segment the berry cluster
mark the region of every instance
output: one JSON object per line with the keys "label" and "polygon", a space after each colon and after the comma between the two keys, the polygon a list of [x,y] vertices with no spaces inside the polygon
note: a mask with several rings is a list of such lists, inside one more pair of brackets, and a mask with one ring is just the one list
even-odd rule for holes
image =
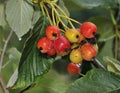
{"label": "berry cluster", "polygon": [[79,27],[81,28],[75,29],[68,29],[62,33],[61,29],[57,26],[51,25],[47,27],[45,32],[46,34],[47,35],[43,37],[38,40],[37,47],[41,53],[45,53],[50,56],[54,56],[57,55],[62,56],[69,55],[70,61],[70,62],[67,67],[68,72],[71,74],[78,74],[80,71],[80,64],[81,64],[83,60],[91,61],[97,54],[97,49],[94,45],[89,42],[89,39],[94,38],[95,38],[95,34],[97,30],[97,29],[96,25],[90,22],[85,22]]}
{"label": "berry cluster", "polygon": [[[67,38],[70,42],[75,44],[78,47],[73,48],[71,52],[70,53],[70,60],[72,62],[68,64],[67,69],[69,73],[75,75],[73,74],[78,74],[80,71],[80,66],[82,62],[83,59],[89,61],[91,61],[97,54],[97,49],[98,51],[97,47],[96,47],[87,40],[89,40],[93,38],[95,38],[95,34],[97,30],[97,29],[96,25],[90,22],[85,22],[81,25],[80,29],[76,29],[75,31],[71,30],[68,30],[68,33],[66,30],[66,34],[65,34]],[[85,41],[85,43],[82,42]]]}
{"label": "berry cluster", "polygon": [[[37,45],[37,47],[41,53],[44,53],[50,56],[56,56],[58,55],[62,57],[68,55],[70,60],[70,62],[67,67],[68,72],[71,74],[78,74],[80,71],[80,66],[83,61],[84,60],[91,61],[97,54],[97,47],[94,45],[97,45],[95,41],[95,36],[97,29],[96,25],[91,22],[87,22],[81,23],[69,17],[69,16],[60,5],[61,2],[58,0],[32,0],[32,1],[34,4],[39,6],[41,11],[44,16],[46,16],[50,24],[46,29],[45,34],[45,36],[39,39]],[[80,28],[76,28],[73,23],[73,22],[77,24],[81,27]]]}
{"label": "berry cluster", "polygon": [[65,36],[60,33],[60,29],[56,26],[51,25],[47,27],[46,30],[46,37],[43,37],[38,40],[38,42],[37,46],[41,53],[46,53],[51,56],[53,56],[57,54],[58,55],[63,56],[67,54],[70,49],[70,45],[71,47],[70,43]]}

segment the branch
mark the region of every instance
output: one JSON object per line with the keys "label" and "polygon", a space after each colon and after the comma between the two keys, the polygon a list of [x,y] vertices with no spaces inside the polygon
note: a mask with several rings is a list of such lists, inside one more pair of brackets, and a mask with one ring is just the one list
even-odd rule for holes
{"label": "branch", "polygon": [[101,69],[106,70],[106,69],[95,57],[92,61],[92,63],[96,68],[100,68]]}
{"label": "branch", "polygon": [[1,73],[2,65],[3,61],[6,50],[8,43],[13,33],[13,31],[11,30],[5,42],[2,53],[0,59],[0,71]]}
{"label": "branch", "polygon": [[9,93],[7,89],[6,88],[1,75],[0,76],[0,85],[2,89],[3,93]]}
{"label": "branch", "polygon": [[[0,57],[0,74],[1,72],[2,66],[4,57],[8,43],[13,33],[13,31],[11,30],[4,44],[2,53]],[[3,91],[3,93],[9,93],[7,89],[6,90],[6,85],[4,84],[1,74],[0,76],[0,85]]]}

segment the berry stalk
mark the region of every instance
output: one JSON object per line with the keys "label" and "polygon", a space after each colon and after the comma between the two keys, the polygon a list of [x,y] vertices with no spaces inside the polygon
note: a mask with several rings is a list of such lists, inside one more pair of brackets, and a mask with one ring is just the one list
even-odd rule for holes
{"label": "berry stalk", "polygon": [[92,59],[92,64],[97,68],[99,68],[105,70],[107,69],[95,58]]}

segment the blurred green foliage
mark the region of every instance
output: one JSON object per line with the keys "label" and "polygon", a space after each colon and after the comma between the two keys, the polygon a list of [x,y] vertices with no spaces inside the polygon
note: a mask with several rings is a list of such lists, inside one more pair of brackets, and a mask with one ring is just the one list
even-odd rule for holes
{"label": "blurred green foliage", "polygon": [[[99,53],[97,57],[98,60],[106,67],[108,66],[107,62],[102,58],[108,56],[112,58],[114,58],[115,57],[116,47],[120,47],[118,45],[119,41],[115,42],[116,38],[116,34],[115,32],[113,20],[111,17],[111,12],[112,10],[112,14],[116,20],[116,22],[120,21],[120,4],[119,0],[75,0],[64,0],[66,6],[70,13],[70,17],[81,22],[89,21],[93,22],[97,25],[98,29],[97,37],[97,41],[99,48]],[[67,60],[64,60],[63,59],[53,63],[53,66],[49,72],[45,75],[37,78],[37,85],[34,86],[36,87],[31,87],[30,90],[29,90],[24,93],[65,93],[66,90],[70,84],[74,81],[80,77],[78,75],[72,76],[67,73],[65,68],[66,68],[67,61],[65,65],[64,62]],[[18,34],[13,33],[13,34],[9,43],[6,50],[4,59],[2,71],[1,73],[5,82],[7,86],[7,84],[11,76],[15,70],[18,66],[21,55],[22,50],[24,42],[23,42],[19,40],[23,38],[18,38]],[[0,3],[0,55],[1,55],[4,44],[5,41],[11,29],[7,22],[6,23],[5,15],[4,10],[5,12],[5,4],[3,4],[9,0],[1,0]],[[33,16],[38,17],[33,20],[36,21],[28,25],[34,24],[39,17],[40,16],[35,10],[36,14]],[[10,93],[19,93],[20,89],[16,89],[18,90],[10,90]],[[7,11],[10,11],[9,6]],[[9,17],[11,17],[11,15],[6,15]],[[26,31],[22,33],[23,35],[24,33],[25,35]],[[112,65],[114,65],[114,59],[113,61]],[[2,91],[0,88],[0,93],[2,93]],[[118,50],[117,48],[117,52],[120,53]],[[120,58],[119,56],[115,59]],[[120,23],[117,24],[120,26]],[[88,1],[90,2],[88,3],[87,1]],[[29,25],[28,28],[30,28]]]}

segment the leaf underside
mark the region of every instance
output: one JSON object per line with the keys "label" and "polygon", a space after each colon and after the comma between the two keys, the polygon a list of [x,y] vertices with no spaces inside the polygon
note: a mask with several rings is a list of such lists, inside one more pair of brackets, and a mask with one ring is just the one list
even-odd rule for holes
{"label": "leaf underside", "polygon": [[19,38],[21,37],[28,32],[32,25],[33,8],[33,7],[24,0],[9,0],[6,5],[6,18],[8,22],[9,25],[16,34],[18,37]]}

